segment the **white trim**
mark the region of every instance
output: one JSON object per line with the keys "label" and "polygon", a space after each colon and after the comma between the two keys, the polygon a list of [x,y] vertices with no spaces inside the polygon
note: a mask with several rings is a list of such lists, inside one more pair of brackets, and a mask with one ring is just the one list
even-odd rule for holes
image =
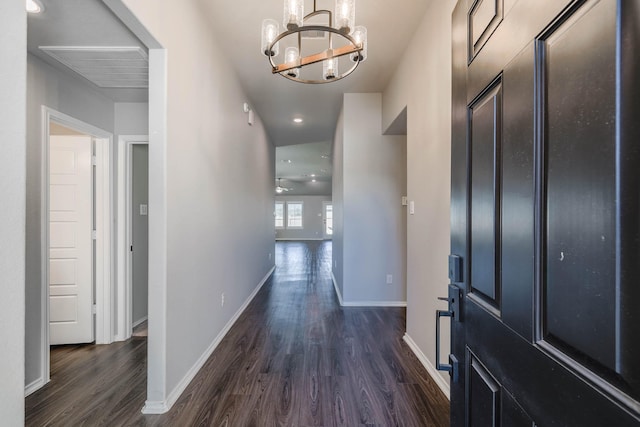
{"label": "white trim", "polygon": [[331,274],[332,280],[334,287],[336,293],[340,304],[340,306],[344,306],[342,296],[337,284],[337,281],[333,272],[332,270]]}
{"label": "white trim", "polygon": [[113,220],[113,193],[111,175],[111,137],[107,138],[99,138],[95,140],[95,153],[96,157],[95,176],[95,200],[96,236],[95,245],[96,311],[95,338],[96,344],[109,344],[113,342],[112,316],[114,307],[114,288],[112,280],[113,274],[113,264],[111,259],[112,251],[111,224]]}
{"label": "white trim", "polygon": [[404,301],[353,301],[345,302],[338,287],[336,278],[332,270],[331,274],[333,285],[339,301],[341,307],[406,307],[408,302]]}
{"label": "white trim", "polygon": [[[323,230],[323,240],[332,240],[333,236],[333,232],[332,234],[328,234],[326,233],[327,227],[326,220],[327,222],[326,214],[327,208],[326,210],[327,205],[331,205],[333,210],[333,201],[331,200],[325,200],[324,202],[323,200],[322,210],[322,214],[323,224],[322,222]],[[332,224],[333,222],[333,215],[332,217]],[[333,227],[332,225],[332,229],[333,231]]]}
{"label": "white trim", "polygon": [[342,305],[345,307],[406,307],[408,302],[404,301],[344,301]]}
{"label": "white trim", "polygon": [[283,237],[281,238],[276,238],[276,241],[322,241],[325,239],[321,238],[289,238]]}
{"label": "white trim", "polygon": [[25,388],[25,397],[26,397],[43,387],[46,383],[44,381],[42,377],[41,377],[28,384]]}
{"label": "white trim", "polygon": [[242,305],[236,312],[205,351],[170,393],[165,401],[151,401],[147,400],[142,410],[142,414],[162,414],[167,412],[175,403],[212,354],[217,347],[263,286],[275,270],[275,266],[273,266]]}
{"label": "white trim", "polygon": [[[111,245],[111,235],[109,225],[113,222],[111,184],[109,177],[110,152],[109,148],[112,144],[112,134],[75,118],[46,106],[41,105],[41,205],[42,209],[41,222],[41,234],[40,238],[41,246],[41,346],[40,350],[41,376],[25,387],[25,391],[31,393],[36,390],[32,387],[41,387],[50,382],[49,322],[49,210],[49,134],[51,121],[76,130],[104,141],[100,145],[105,151],[107,157],[102,159],[103,165],[96,165],[98,170],[107,165],[106,175],[107,179],[103,183],[104,197],[96,206],[96,217],[100,208],[100,214],[105,223],[102,229],[104,233],[101,241],[106,245]],[[96,275],[96,291],[103,295],[110,295],[112,287],[111,278],[111,272],[113,267],[111,257],[111,246],[100,254],[101,270],[95,271],[101,275]],[[102,324],[109,316],[102,315],[96,317],[95,331],[110,331],[111,323]],[[96,306],[97,311],[104,313],[105,307],[111,310],[111,303],[101,298],[97,303],[103,303],[104,307]],[[95,269],[99,263],[97,258]]]}
{"label": "white trim", "polygon": [[138,326],[148,320],[148,316],[144,316],[144,317],[140,319],[137,321],[133,322],[132,327],[133,328],[137,327]]}
{"label": "white trim", "polygon": [[445,396],[450,400],[450,387],[449,383],[445,380],[439,372],[433,365],[429,359],[424,354],[419,347],[411,337],[406,332],[403,339],[415,355],[425,368],[430,376],[436,383]]}
{"label": "white trim", "polygon": [[118,298],[117,305],[117,316],[116,320],[117,328],[116,341],[124,341],[131,337],[133,326],[132,313],[131,254],[129,247],[132,241],[131,234],[131,173],[132,169],[131,160],[131,154],[132,146],[138,144],[148,145],[148,135],[119,135],[118,142],[117,185],[118,190],[117,235],[116,255],[118,260],[117,289]]}

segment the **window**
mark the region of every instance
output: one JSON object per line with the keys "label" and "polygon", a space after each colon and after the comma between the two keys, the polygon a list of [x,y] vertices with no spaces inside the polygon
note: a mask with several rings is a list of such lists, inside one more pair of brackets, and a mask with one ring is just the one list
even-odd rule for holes
{"label": "window", "polygon": [[287,228],[303,228],[303,202],[287,202]]}
{"label": "window", "polygon": [[284,202],[280,202],[278,201],[276,202],[275,203],[275,209],[274,213],[275,219],[275,228],[284,228]]}

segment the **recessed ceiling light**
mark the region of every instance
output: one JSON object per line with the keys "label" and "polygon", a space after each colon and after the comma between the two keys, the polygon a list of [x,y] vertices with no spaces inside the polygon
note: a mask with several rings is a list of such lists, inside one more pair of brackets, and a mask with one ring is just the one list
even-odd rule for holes
{"label": "recessed ceiling light", "polygon": [[311,180],[313,181],[311,182],[314,182],[315,184],[316,180],[315,178]]}
{"label": "recessed ceiling light", "polygon": [[26,0],[26,11],[29,13],[41,13],[42,11],[42,7],[40,3],[36,0]]}
{"label": "recessed ceiling light", "polygon": [[289,159],[284,159],[282,160],[281,161],[281,162],[286,163],[291,163],[293,162]]}
{"label": "recessed ceiling light", "polygon": [[313,177],[317,176],[314,174],[309,175],[312,177]]}
{"label": "recessed ceiling light", "polygon": [[297,117],[292,120],[296,123],[298,123],[298,124],[303,122],[303,119],[299,117]]}
{"label": "recessed ceiling light", "polygon": [[325,159],[329,159],[329,156],[327,155],[321,155],[321,157]]}

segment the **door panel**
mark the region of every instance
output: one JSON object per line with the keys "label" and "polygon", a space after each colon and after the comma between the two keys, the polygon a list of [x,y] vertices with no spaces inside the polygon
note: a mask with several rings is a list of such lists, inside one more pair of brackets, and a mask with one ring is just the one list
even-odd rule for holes
{"label": "door panel", "polygon": [[453,14],[452,149],[451,252],[463,260],[462,277],[454,280],[464,297],[452,316],[452,361],[464,363],[451,385],[452,426],[489,425],[640,426],[640,326],[640,286],[640,139],[639,62],[637,50],[640,39],[640,2],[625,0],[522,0],[515,2],[460,0]]}
{"label": "door panel", "polygon": [[500,286],[496,274],[499,269],[496,247],[496,241],[499,233],[498,202],[497,194],[500,180],[499,168],[501,131],[502,126],[501,115],[502,108],[501,81],[497,79],[479,98],[470,108],[471,134],[470,144],[471,160],[471,259],[473,259],[471,274],[471,288],[473,293],[480,293],[480,298],[499,309]]}
{"label": "door panel", "polygon": [[[615,26],[609,26],[599,32],[588,31],[604,22],[615,22],[615,8],[601,2],[587,5],[570,14],[540,41],[539,60],[545,62],[542,66],[542,89],[546,95],[545,110],[545,173],[546,205],[545,220],[546,226],[544,304],[541,309],[544,314],[545,338],[577,357],[584,356],[614,371],[617,351],[615,340],[617,294],[608,289],[615,289],[616,275],[616,211],[615,207],[616,189],[615,92]],[[588,49],[591,55],[575,55]]]}
{"label": "door panel", "polygon": [[92,139],[87,136],[50,136],[49,173],[49,220],[49,303],[50,345],[64,344],[87,343],[94,341],[94,332],[92,308],[93,302],[92,255],[92,186],[91,161]]}

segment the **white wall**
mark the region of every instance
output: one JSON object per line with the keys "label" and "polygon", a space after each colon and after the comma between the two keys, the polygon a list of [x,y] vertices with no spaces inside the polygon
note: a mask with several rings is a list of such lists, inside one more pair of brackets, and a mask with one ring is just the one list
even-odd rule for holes
{"label": "white wall", "polygon": [[0,40],[0,112],[0,139],[3,152],[0,158],[0,198],[2,205],[0,212],[0,287],[2,294],[0,301],[0,404],[1,424],[9,426],[20,426],[24,424],[24,302],[25,264],[24,259],[25,237],[25,175],[26,155],[25,150],[26,96],[26,15],[23,1],[2,1],[0,5],[0,26],[2,33]]}
{"label": "white wall", "polygon": [[[435,366],[435,310],[446,308],[446,303],[440,302],[435,298],[447,295],[448,274],[447,261],[450,245],[450,224],[449,219],[450,185],[451,71],[451,14],[455,5],[455,0],[431,1],[420,27],[416,32],[387,88],[383,94],[383,129],[387,128],[400,113],[407,106],[407,158],[408,198],[415,201],[415,215],[408,216],[407,302],[407,334],[417,345],[425,357]],[[443,322],[442,349],[449,349],[449,327]],[[448,382],[448,375],[442,373],[442,378]]]}
{"label": "white wall", "polygon": [[148,135],[148,113],[149,107],[148,103],[116,102],[114,106],[114,130],[117,135]]}
{"label": "white wall", "polygon": [[[154,232],[154,215],[161,232],[157,237],[160,249],[166,245],[166,252],[150,252],[150,268],[149,347],[149,367],[148,410],[160,410],[174,401],[238,310],[273,266],[274,236],[273,211],[274,207],[275,149],[267,138],[259,116],[253,126],[248,126],[242,107],[247,98],[233,73],[228,69],[209,20],[199,1],[161,2],[150,0],[124,0],[126,4],[166,51],[166,61],[161,52],[151,52],[150,59],[150,215],[150,237]],[[166,72],[166,92],[158,90],[156,70]],[[225,293],[225,306],[221,307],[221,293]],[[161,105],[166,95],[166,111]]]}
{"label": "white wall", "polygon": [[[405,302],[406,208],[401,205],[401,199],[405,192],[406,141],[404,136],[386,136],[381,134],[382,94],[344,94],[343,119],[340,125],[343,129],[342,149],[334,154],[334,160],[342,154],[339,175],[343,193],[338,195],[342,211],[340,240],[342,249],[342,278],[335,277],[342,285],[342,299],[346,305],[388,304],[392,305]],[[391,275],[393,283],[387,284],[387,275]]]}
{"label": "white wall", "polygon": [[[276,229],[276,240],[323,240],[324,232],[323,202],[331,202],[331,196],[276,196],[276,201],[283,201],[285,204],[285,228],[281,229]],[[303,229],[292,229],[286,228],[286,202],[303,202]]]}
{"label": "white wall", "polygon": [[41,200],[42,184],[42,105],[47,106],[108,132],[114,132],[114,103],[83,80],[60,72],[29,53],[27,60],[27,145],[26,238],[26,329],[25,340],[26,386],[42,379],[41,312],[42,285],[41,262],[41,225],[43,210]]}

